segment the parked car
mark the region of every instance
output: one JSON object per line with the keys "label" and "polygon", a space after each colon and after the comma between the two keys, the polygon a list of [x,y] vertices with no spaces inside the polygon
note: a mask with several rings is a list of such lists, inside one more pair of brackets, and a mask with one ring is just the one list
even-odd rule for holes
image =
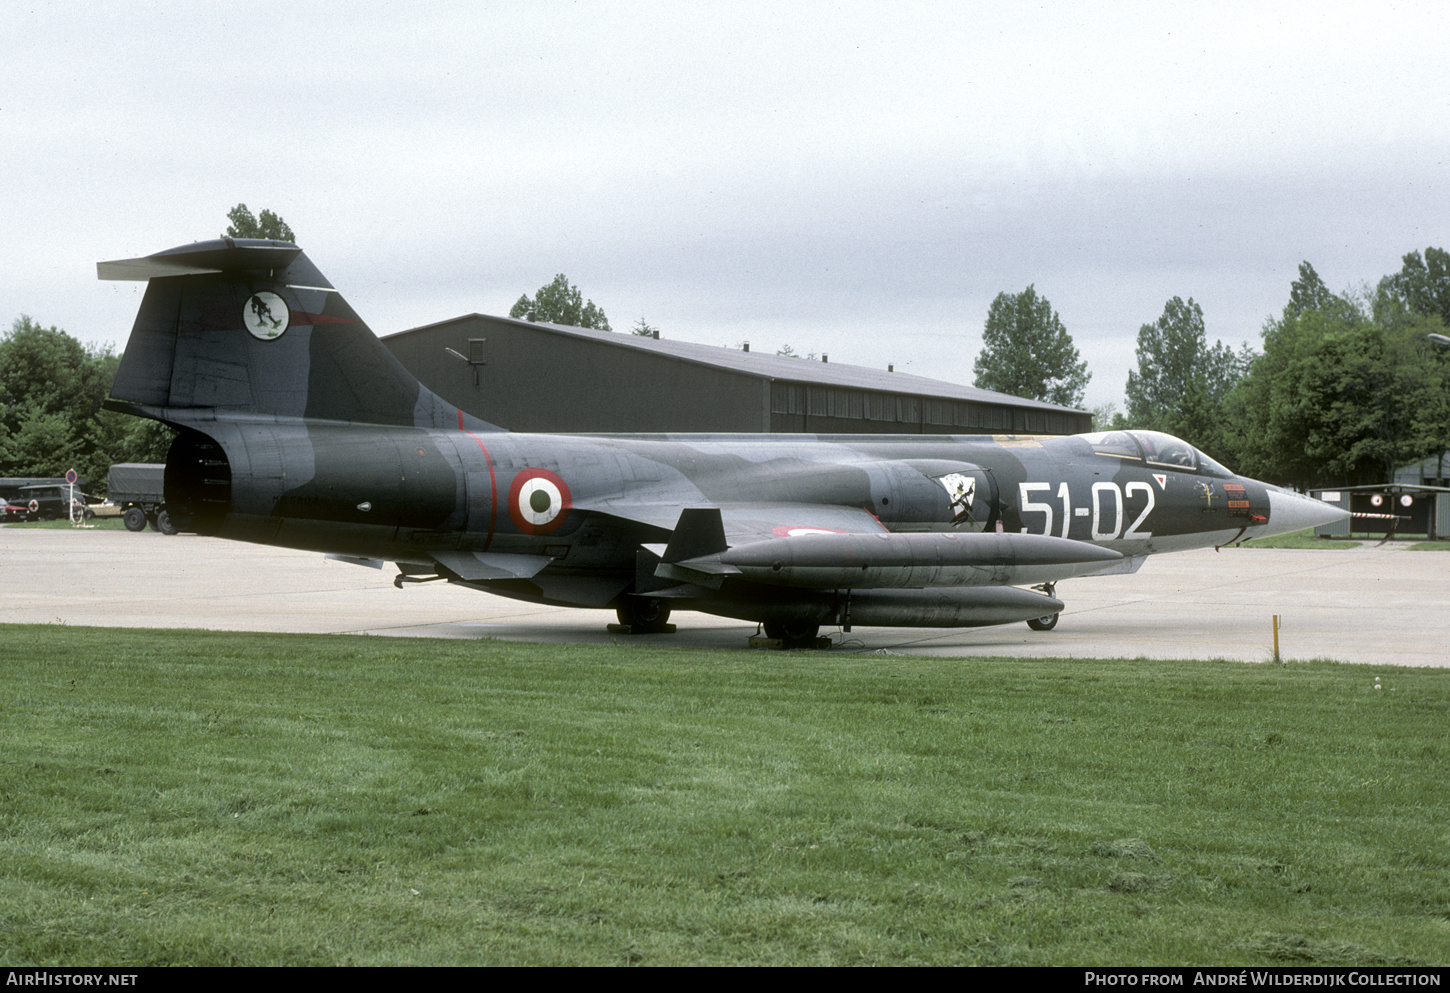
{"label": "parked car", "polygon": [[87,502],[85,516],[87,520],[96,519],[106,519],[121,518],[123,514],[123,508],[109,501],[102,502]]}

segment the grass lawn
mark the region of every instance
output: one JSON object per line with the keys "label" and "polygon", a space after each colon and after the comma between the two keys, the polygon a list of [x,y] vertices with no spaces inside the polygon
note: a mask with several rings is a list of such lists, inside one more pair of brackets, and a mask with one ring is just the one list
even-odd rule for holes
{"label": "grass lawn", "polygon": [[[1368,542],[1379,543],[1383,540],[1381,535],[1356,538],[1316,536],[1312,528],[1288,534],[1250,540],[1240,545],[1225,546],[1249,549],[1287,548],[1321,550],[1336,550],[1356,548]],[[1397,543],[1414,542],[1408,546],[1412,550],[1426,550],[1445,551],[1450,550],[1450,540],[1424,541],[1425,535],[1412,535],[1402,534],[1393,539]]]}
{"label": "grass lawn", "polygon": [[1238,545],[1225,546],[1230,548],[1263,549],[1284,548],[1322,550],[1339,550],[1356,548],[1363,544],[1363,540],[1338,537],[1323,537],[1315,534],[1314,529],[1307,529],[1297,532],[1250,540]]}
{"label": "grass lawn", "polygon": [[1450,963],[1450,672],[1312,662],[1257,666],[1226,662],[954,659],[260,634],[4,626],[0,695],[0,960],[12,964],[1002,964],[1399,965]]}
{"label": "grass lawn", "polygon": [[[4,527],[23,529],[72,529],[78,527],[67,520],[43,521],[5,524]],[[124,524],[120,517],[102,518],[98,517],[84,523],[80,527],[84,529],[115,530],[125,530]]]}

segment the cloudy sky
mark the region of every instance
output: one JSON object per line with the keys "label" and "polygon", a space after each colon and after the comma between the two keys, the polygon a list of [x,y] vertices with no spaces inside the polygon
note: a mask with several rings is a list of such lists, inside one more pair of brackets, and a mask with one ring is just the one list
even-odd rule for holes
{"label": "cloudy sky", "polygon": [[88,341],[125,346],[141,286],[95,280],[95,261],[136,256],[221,234],[234,203],[280,213],[311,257],[380,335],[470,312],[501,313],[562,271],[624,331],[642,316],[669,337],[772,351],[784,346],[969,384],[991,299],[1033,285],[1057,309],[1093,374],[1086,403],[1121,402],[1138,330],[1175,294],[1201,303],[1211,339],[1257,342],[1264,318],[1282,308],[1300,260],[1309,259],[1332,289],[1345,289],[1398,270],[1404,252],[1449,244],[1450,6],[1400,3],[590,3],[31,2],[0,0],[0,322],[25,314]]}

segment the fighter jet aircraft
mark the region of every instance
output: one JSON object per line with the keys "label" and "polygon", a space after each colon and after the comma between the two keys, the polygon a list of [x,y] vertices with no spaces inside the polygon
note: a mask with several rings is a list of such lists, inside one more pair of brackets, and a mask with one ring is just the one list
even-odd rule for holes
{"label": "fighter jet aircraft", "polygon": [[1071,577],[1135,570],[1146,555],[1284,533],[1343,518],[1338,508],[1234,474],[1181,440],[1151,431],[1122,431],[1065,437],[748,435],[549,435],[512,433],[447,404],[408,373],[296,245],[279,241],[220,239],[97,266],[100,278],[150,280],[106,407],[163,421],[180,431],[165,465],[165,496],[170,518],[181,530],[318,552],[365,564],[397,563],[396,585],[436,580],[539,603],[613,610],[629,632],[662,631],[672,610],[691,610],[756,622],[785,647],[815,646],[820,625],[963,627],[1026,621],[1039,631],[1052,628],[1062,608],[1054,584]]}

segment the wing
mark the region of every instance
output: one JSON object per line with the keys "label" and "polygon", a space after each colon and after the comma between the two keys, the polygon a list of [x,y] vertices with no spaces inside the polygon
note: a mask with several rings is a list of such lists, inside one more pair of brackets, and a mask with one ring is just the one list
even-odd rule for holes
{"label": "wing", "polygon": [[803,534],[813,531],[836,532],[880,532],[886,530],[874,516],[866,510],[838,506],[799,504],[708,505],[702,503],[658,502],[613,499],[576,501],[572,506],[574,510],[598,514],[628,521],[666,532],[677,531],[682,512],[688,509],[719,510],[728,543],[734,545],[769,537],[782,536],[793,530]]}
{"label": "wing", "polygon": [[851,534],[885,534],[890,533],[874,515],[863,509],[834,506],[774,504],[776,505],[730,506],[720,508],[723,530],[728,544],[733,548],[764,541],[810,535]]}

